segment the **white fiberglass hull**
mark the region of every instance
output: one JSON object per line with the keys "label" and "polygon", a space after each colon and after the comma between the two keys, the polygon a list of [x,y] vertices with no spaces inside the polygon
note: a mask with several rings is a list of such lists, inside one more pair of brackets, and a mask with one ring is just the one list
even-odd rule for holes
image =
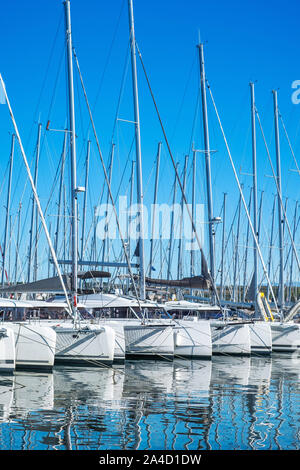
{"label": "white fiberglass hull", "polygon": [[212,341],[210,324],[205,320],[192,321],[184,320],[177,320],[173,326],[174,334],[174,346],[175,344],[174,354],[176,357],[195,358],[210,358],[212,355]]}
{"label": "white fiberglass hull", "polygon": [[271,354],[272,350],[272,336],[270,323],[264,322],[256,322],[249,325],[250,332],[251,350],[251,354],[262,355],[267,355]]}
{"label": "white fiberglass hull", "polygon": [[279,322],[272,322],[270,323],[272,335],[272,350],[276,352],[293,352],[300,351],[300,325],[292,322],[281,323]]}
{"label": "white fiberglass hull", "polygon": [[227,323],[220,321],[210,321],[212,336],[212,350],[213,354],[243,355],[251,355],[251,350],[250,331],[248,325],[240,323],[235,324],[231,323]]}
{"label": "white fiberglass hull", "polygon": [[14,333],[12,329],[1,325],[0,330],[0,372],[3,373],[8,373],[8,374],[12,373],[15,369],[16,362],[15,361],[16,357],[15,350],[15,342]]}
{"label": "white fiberglass hull", "polygon": [[99,323],[96,323],[94,327],[103,325],[108,326],[114,330],[115,332],[115,337],[114,358],[114,363],[124,363],[125,359],[125,337],[124,328],[123,324],[118,321],[110,320],[104,320],[103,323],[100,319]]}
{"label": "white fiberglass hull", "polygon": [[14,322],[7,324],[3,323],[10,328],[14,333],[15,346],[16,368],[31,369],[51,369],[54,364],[54,359],[56,340],[56,333],[49,327],[25,322],[23,323],[15,323]]}
{"label": "white fiberglass hull", "polygon": [[99,367],[113,364],[115,344],[115,331],[108,326],[88,325],[77,329],[71,324],[64,324],[53,326],[57,336],[55,355],[55,363],[74,365],[96,366]]}
{"label": "white fiberglass hull", "polygon": [[161,322],[147,322],[146,324],[142,324],[133,320],[133,321],[124,322],[125,346],[126,357],[145,358],[160,358],[162,359],[173,358],[174,354],[174,341],[173,328],[167,323],[165,324]]}

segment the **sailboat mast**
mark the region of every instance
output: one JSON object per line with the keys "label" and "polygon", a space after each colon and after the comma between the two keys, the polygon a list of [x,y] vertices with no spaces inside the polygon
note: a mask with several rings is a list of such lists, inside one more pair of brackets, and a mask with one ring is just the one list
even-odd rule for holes
{"label": "sailboat mast", "polygon": [[84,256],[84,246],[85,236],[86,216],[86,206],[87,202],[88,184],[89,168],[90,148],[91,141],[89,140],[88,139],[87,146],[86,160],[85,169],[85,191],[84,195],[83,212],[82,232],[81,237],[81,259],[83,262]]}
{"label": "sailboat mast", "polygon": [[16,244],[15,263],[14,283],[15,284],[17,283],[18,265],[19,250],[20,234],[21,215],[22,204],[20,201],[19,205],[18,214],[17,234]]}
{"label": "sailboat mast", "polygon": [[[271,231],[269,248],[268,263],[268,277],[270,278],[271,269],[272,255],[273,242],[274,226],[275,213],[276,201],[277,197],[275,194],[273,204],[272,214]],[[267,299],[269,302],[270,294],[270,289],[268,284],[267,289]]]}
{"label": "sailboat mast", "polygon": [[156,206],[157,200],[158,183],[159,179],[159,177],[160,157],[161,151],[161,147],[162,143],[160,142],[159,141],[158,146],[156,164],[156,174],[155,179],[154,198],[153,204],[152,225],[152,233],[150,243],[150,254],[149,273],[149,277],[153,276],[152,275],[153,252],[154,233],[155,225]]}
{"label": "sailboat mast", "polygon": [[[28,258],[28,267],[27,282],[30,282],[31,274],[31,267],[32,249],[33,237],[34,217],[35,213],[36,203],[34,196],[33,195],[32,202],[31,222],[30,235],[29,251]],[[34,177],[34,184],[37,188],[38,168],[39,162],[40,148],[41,126],[39,122],[38,128],[38,132],[36,150],[35,172]]]}
{"label": "sailboat mast", "polygon": [[204,136],[205,156],[206,176],[207,198],[208,221],[209,239],[209,245],[210,249],[209,253],[210,261],[210,271],[213,282],[215,279],[215,263],[214,240],[213,210],[212,186],[211,179],[211,173],[210,156],[211,156],[209,135],[208,122],[207,106],[206,91],[206,83],[205,68],[203,46],[201,42],[198,46],[199,52],[200,78],[202,104],[203,126]]}
{"label": "sailboat mast", "polygon": [[139,238],[138,242],[139,264],[139,277],[140,299],[145,300],[145,277],[144,254],[144,232],[143,209],[143,196],[142,173],[141,145],[140,130],[139,104],[138,93],[136,58],[135,32],[134,25],[133,4],[132,0],[128,0],[129,22],[130,32],[131,54],[132,76],[132,80],[134,100],[134,110],[135,132],[136,156],[137,191],[137,202],[139,210]]}
{"label": "sailboat mast", "polygon": [[224,297],[224,267],[225,247],[225,240],[226,220],[226,201],[227,193],[224,193],[223,200],[223,218],[222,237],[222,241],[221,262],[221,269],[220,290],[220,298],[223,299]]}
{"label": "sailboat mast", "polygon": [[[61,212],[61,207],[63,191],[64,177],[64,170],[65,166],[66,150],[67,136],[67,132],[65,129],[64,135],[63,146],[61,160],[61,167],[60,178],[59,191],[58,210],[56,226],[55,239],[54,248],[57,254],[58,247],[59,235],[60,222]],[[53,266],[53,277],[55,274],[55,266]]]}
{"label": "sailboat mast", "polygon": [[[194,232],[195,220],[195,198],[196,168],[196,158],[197,154],[195,149],[193,152],[193,159],[192,168],[193,172],[192,181],[192,223],[193,221],[192,228],[192,234],[191,238],[193,242],[194,239],[194,235],[195,236]],[[194,257],[195,259],[195,254],[193,248],[194,247],[191,247],[190,258],[190,275],[192,278],[195,274],[195,268],[194,263],[195,265]]]}
{"label": "sailboat mast", "polygon": [[[169,281],[171,274],[171,270],[172,252],[172,248],[174,232],[174,215],[176,196],[177,184],[176,172],[175,174],[173,190],[173,208],[171,216],[170,235],[169,247],[168,262],[167,274],[167,278]],[[176,169],[178,165],[178,163],[177,162]]]}
{"label": "sailboat mast", "polygon": [[[184,202],[183,195],[181,198],[181,207],[180,228],[179,242],[178,251],[178,271],[177,278],[179,279],[183,276],[182,259],[182,249],[183,243],[182,245],[183,224],[183,220]],[[188,154],[187,156],[186,154],[185,159],[183,174],[183,193],[185,193],[186,187],[186,178],[188,159]]]}
{"label": "sailboat mast", "polygon": [[[252,134],[252,161],[253,183],[253,226],[255,233],[258,239],[257,207],[257,167],[256,144],[256,138],[255,115],[255,102],[254,83],[250,82],[251,102],[251,112]],[[255,312],[258,312],[257,300],[256,299],[258,292],[258,261],[257,250],[255,240],[253,240],[253,249],[254,269],[253,282],[254,298]]]}
{"label": "sailboat mast", "polygon": [[5,230],[4,234],[3,253],[2,279],[2,287],[4,286],[5,276],[5,272],[7,245],[8,226],[10,209],[11,190],[12,176],[13,162],[14,156],[14,152],[15,134],[13,134],[12,137],[11,148],[10,157],[10,161],[9,178],[7,196],[6,213]]}
{"label": "sailboat mast", "polygon": [[[105,217],[106,215],[106,228],[103,241],[102,254],[102,261],[104,264],[105,260],[106,252],[109,253],[109,249],[108,226],[107,227],[108,221],[108,215],[109,195],[109,191],[107,191],[106,210]],[[115,145],[113,142],[112,144],[109,171],[109,184],[111,187],[112,177],[113,166],[114,160]]]}
{"label": "sailboat mast", "polygon": [[133,202],[133,198],[134,178],[134,172],[135,162],[133,159],[131,166],[130,188],[130,211],[128,215],[127,222],[127,234],[128,246],[127,251],[128,249],[128,253],[129,261],[131,258],[131,239],[129,231],[129,229],[132,219],[131,210]]}
{"label": "sailboat mast", "polygon": [[285,307],[284,306],[284,275],[283,252],[283,229],[282,210],[281,203],[282,199],[281,180],[281,163],[280,148],[279,135],[278,114],[278,110],[277,91],[273,90],[274,117],[275,123],[275,135],[276,155],[277,177],[278,204],[278,219],[279,241],[279,257],[280,261],[279,268],[279,282],[278,303],[281,308]]}
{"label": "sailboat mast", "polygon": [[67,53],[68,90],[69,112],[69,122],[71,157],[71,208],[72,212],[71,217],[71,238],[72,260],[72,307],[74,312],[77,312],[77,291],[78,269],[78,215],[77,192],[76,169],[76,145],[75,122],[74,92],[73,79],[72,48],[71,17],[70,12],[70,0],[64,1],[66,35]]}
{"label": "sailboat mast", "polygon": [[[289,294],[289,301],[291,301],[292,293],[293,272],[294,257],[294,253],[292,249],[291,255],[290,274]],[[293,236],[293,241],[295,244],[295,240],[297,225],[297,217],[298,205],[298,201],[296,201],[294,216]]]}

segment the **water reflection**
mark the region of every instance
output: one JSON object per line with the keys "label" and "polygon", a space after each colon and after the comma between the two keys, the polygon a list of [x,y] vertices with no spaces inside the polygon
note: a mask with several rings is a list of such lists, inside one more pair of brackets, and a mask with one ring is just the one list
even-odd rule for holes
{"label": "water reflection", "polygon": [[221,449],[299,449],[299,360],[291,356],[274,355],[270,358],[254,357],[248,358],[217,356],[210,361],[187,361],[178,359],[171,362],[153,361],[128,361],[123,366],[105,369],[56,367],[51,374],[16,372],[13,377],[0,376],[0,449],[76,449],[166,449],[170,450]]}

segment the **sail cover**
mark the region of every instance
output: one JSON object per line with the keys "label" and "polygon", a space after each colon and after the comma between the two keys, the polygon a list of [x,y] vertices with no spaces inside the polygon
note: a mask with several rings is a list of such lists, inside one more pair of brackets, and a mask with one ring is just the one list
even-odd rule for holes
{"label": "sail cover", "polygon": [[198,276],[188,277],[178,280],[155,279],[148,277],[145,278],[145,282],[148,284],[173,287],[189,288],[208,289],[212,287],[210,274],[209,273],[207,263],[204,255],[201,249],[201,275]]}
{"label": "sail cover", "polygon": [[[53,293],[64,292],[59,278],[60,277],[56,276],[54,277],[48,278],[36,281],[30,283],[13,285],[7,286],[0,288],[0,292],[11,293],[44,293],[48,292]],[[106,278],[111,276],[111,274],[107,272],[101,271],[86,271],[82,272],[78,272],[78,278],[86,280],[87,279]],[[62,275],[63,281],[68,292],[72,290],[71,284],[72,276],[73,275],[69,274]]]}
{"label": "sail cover", "polygon": [[210,281],[206,278],[201,275],[202,276],[199,276],[189,277],[178,280],[155,279],[147,277],[145,279],[146,284],[150,284],[173,287],[190,288],[209,289],[211,285]]}

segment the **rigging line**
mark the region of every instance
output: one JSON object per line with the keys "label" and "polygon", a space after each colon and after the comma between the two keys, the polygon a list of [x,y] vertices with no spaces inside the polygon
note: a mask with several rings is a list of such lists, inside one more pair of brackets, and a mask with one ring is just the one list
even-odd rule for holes
{"label": "rigging line", "polygon": [[272,170],[274,180],[276,185],[277,193],[278,194],[282,210],[288,230],[291,241],[292,246],[296,259],[298,266],[299,271],[300,269],[300,263],[295,245],[293,239],[292,233],[290,227],[287,217],[285,207],[283,203],[282,197],[279,190],[279,187],[277,179],[268,148],[263,131],[260,119],[256,108],[256,113],[263,138],[270,165]]}
{"label": "rigging line", "polygon": [[116,39],[117,33],[119,26],[124,7],[125,3],[125,0],[123,0],[120,11],[119,15],[114,32],[113,37],[108,53],[106,61],[104,65],[104,67],[100,81],[100,83],[93,106],[93,112],[100,94],[104,79],[104,76],[111,56],[114,43]]}
{"label": "rigging line", "polygon": [[[23,261],[23,268],[22,265],[21,258],[22,257],[18,256],[19,268],[21,268],[21,272],[20,273],[18,277],[19,280],[20,278],[20,274],[22,275],[22,281],[25,282],[24,273],[25,267],[27,264],[27,255],[25,255]],[[25,211],[25,217],[23,217],[22,227],[21,228],[20,233],[24,233],[25,231],[25,226],[27,221],[29,209],[30,207],[30,198],[27,205],[26,213]],[[23,207],[22,203],[20,203],[22,206]],[[21,251],[19,248],[19,252]]]}
{"label": "rigging line", "polygon": [[300,170],[294,153],[289,137],[284,123],[283,120],[282,116],[278,108],[278,113],[281,121],[288,143],[290,149],[296,166],[299,177],[300,175]]}
{"label": "rigging line", "polygon": [[194,118],[193,119],[191,136],[190,141],[188,154],[190,155],[191,152],[193,147],[193,139],[196,125],[196,121],[199,111],[200,93],[200,87],[198,87],[198,91],[196,103],[194,114]]}
{"label": "rigging line", "polygon": [[[192,226],[198,245],[200,251],[205,260],[204,254],[193,219],[187,200],[179,175],[177,168],[177,166],[172,153],[166,134],[156,102],[153,93],[149,80],[139,48],[136,43],[136,46],[145,76],[149,89],[157,115],[159,120],[166,143],[168,150],[175,172],[177,181],[178,181],[184,202],[185,202],[186,207]],[[213,278],[208,270],[208,275],[211,283],[211,287],[213,290],[219,306],[222,312],[223,310],[220,302],[218,293]]]}
{"label": "rigging line", "polygon": [[130,46],[130,42],[129,40],[127,47],[127,55],[125,61],[122,77],[121,84],[117,105],[114,122],[111,139],[111,142],[113,142],[114,135],[115,133],[116,125],[118,121],[118,116],[120,108],[122,98],[125,86],[126,75],[127,75],[129,65],[129,61],[130,55],[129,56],[130,49],[129,44]]}
{"label": "rigging line", "polygon": [[52,244],[51,240],[47,226],[40,203],[40,202],[32,176],[25,152],[18,129],[13,113],[3,80],[0,73],[0,80],[5,96],[9,112],[15,131],[24,162],[28,176],[36,202],[36,205],[41,219],[43,224],[46,236],[53,259],[57,270],[61,285],[63,289],[66,299],[67,304],[70,312],[72,315],[72,309],[64,282],[61,273],[57,260],[56,254]]}
{"label": "rigging line", "polygon": [[4,173],[3,179],[1,185],[0,192],[0,196],[1,196],[4,185],[8,171],[8,170],[10,163],[10,158],[8,158],[6,169]]}
{"label": "rigging line", "polygon": [[[44,213],[45,217],[47,215],[47,211],[49,207],[51,200],[52,196],[53,196],[59,174],[60,167],[62,162],[62,157],[61,157],[58,164],[56,171],[56,172],[52,186],[45,210],[44,209]],[[41,232],[42,230],[42,224],[40,221],[37,231],[36,235],[34,239],[35,243],[35,247],[33,251],[31,260],[29,261],[31,262],[36,252],[37,248],[37,242],[39,241]]]}
{"label": "rigging line", "polygon": [[57,40],[59,29],[60,29],[63,17],[63,11],[60,16],[59,22],[57,28],[54,38],[54,39],[47,66],[45,73],[44,79],[42,85],[37,104],[34,115],[36,114],[41,100],[42,94],[44,90],[49,73],[50,66],[54,52],[55,45]]}
{"label": "rigging line", "polygon": [[109,193],[116,219],[116,222],[121,240],[122,245],[126,259],[130,276],[133,284],[136,297],[139,305],[140,311],[142,314],[142,310],[139,297],[137,292],[137,288],[134,279],[131,267],[130,260],[126,248],[119,221],[110,185],[107,172],[103,158],[98,138],[95,127],[93,118],[87,97],[86,91],[84,85],[82,75],[80,70],[79,65],[78,59],[74,49],[73,48],[73,52],[78,70],[86,102],[95,138],[104,174]]}
{"label": "rigging line", "polygon": [[[81,102],[80,97],[80,87],[78,81],[78,77],[76,74],[75,79],[75,84],[77,96],[77,100],[79,112],[78,115],[79,113],[80,120],[79,118],[81,130],[83,138],[83,140],[79,157],[77,160],[77,164],[79,167],[83,158],[85,163],[85,150],[86,150],[84,138],[85,134],[84,135],[84,130],[83,119]],[[88,136],[88,131],[87,134]]]}
{"label": "rigging line", "polygon": [[[85,255],[88,249],[88,245],[91,234],[94,227],[95,219],[95,214],[93,211],[92,215],[92,219],[89,230],[86,237],[86,240],[84,244],[83,254]],[[98,197],[98,201],[97,205],[99,206],[102,202],[103,196],[104,198],[104,193],[105,185],[102,185],[102,189],[99,199]],[[92,199],[91,194],[91,189],[89,184],[89,197],[90,203]],[[92,206],[92,204],[89,205]]]}
{"label": "rigging line", "polygon": [[[229,230],[226,234],[226,240],[224,248],[224,256],[226,252],[227,254],[227,248],[229,243],[229,239],[233,230],[234,225],[238,212],[238,203],[237,205],[233,219]],[[221,270],[221,266],[222,262],[220,262],[218,270],[219,271]]]}
{"label": "rigging line", "polygon": [[[51,101],[50,106],[48,113],[48,116],[50,116],[51,110],[53,106],[54,100],[55,91],[57,87],[58,78],[62,64],[63,55],[64,51],[64,48],[63,48],[57,73],[55,81],[54,90]],[[18,184],[21,177],[21,168],[20,170],[16,180],[15,189],[12,197],[13,199],[15,194],[17,187],[18,189],[19,184]],[[28,180],[26,180],[21,197],[20,202],[22,202],[25,195],[26,190],[28,182]],[[40,152],[42,152],[42,150],[46,136],[46,134],[44,134],[42,138],[42,141],[40,147]],[[35,157],[36,148],[35,150],[32,159],[31,165],[33,165],[34,161],[34,155]],[[32,127],[30,133],[32,132],[33,125],[32,123]]]}
{"label": "rigging line", "polygon": [[[181,113],[182,113],[183,106],[187,92],[188,86],[192,76],[193,69],[195,65],[196,60],[196,56],[195,54],[190,69],[185,87],[183,95],[179,109],[178,114],[175,121],[173,133],[172,134],[171,139],[172,141],[176,132],[176,129],[178,125]],[[198,93],[198,98],[199,96],[199,91]]]}
{"label": "rigging line", "polygon": [[[288,252],[286,257],[285,266],[284,264],[285,268],[286,269],[289,257],[291,256],[291,246],[289,246]],[[300,216],[299,215],[297,221],[296,225],[296,229],[295,231],[296,233],[299,225],[300,220]]]}
{"label": "rigging line", "polygon": [[207,83],[208,88],[212,101],[220,127],[224,140],[227,151],[231,164],[234,174],[239,190],[243,204],[249,223],[255,243],[261,262],[265,276],[269,285],[270,291],[272,295],[276,310],[279,312],[278,307],[274,293],[268,274],[262,255],[258,240],[249,214],[247,206],[240,183],[238,177],[236,170],[231,154],[225,134],[223,128],[214,99],[212,93],[210,85]]}
{"label": "rigging line", "polygon": [[[34,115],[36,115],[41,99],[42,94],[45,87],[47,76],[48,78],[48,73],[54,52],[54,50],[59,31],[63,16],[63,12],[61,14],[58,26],[55,35],[49,59],[44,78],[41,90],[39,96]],[[32,123],[28,138],[28,142],[30,140],[30,136],[33,130],[34,123]],[[24,193],[26,188],[27,184],[27,181],[24,188],[24,189]],[[20,176],[20,172],[17,180],[18,183]],[[23,192],[23,194],[21,200],[22,201],[24,194]],[[28,144],[29,143],[26,143],[26,148]],[[16,189],[18,185],[19,184],[16,184]]]}
{"label": "rigging line", "polygon": [[[121,178],[117,192],[115,198],[117,199],[119,195],[126,170],[129,160],[131,151],[133,146],[134,142],[135,139],[133,138],[132,142],[127,158],[126,162]],[[102,249],[103,243],[102,245],[98,251],[98,252],[99,257]],[[108,220],[108,224],[110,222],[111,218]],[[113,162],[110,162],[110,166],[111,164]],[[104,184],[103,187],[104,189]],[[111,215],[112,217],[112,214]]]}

